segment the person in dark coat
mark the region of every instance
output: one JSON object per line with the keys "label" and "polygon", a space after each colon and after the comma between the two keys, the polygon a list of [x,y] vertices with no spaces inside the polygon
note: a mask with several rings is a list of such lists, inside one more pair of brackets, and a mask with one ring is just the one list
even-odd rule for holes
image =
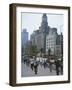
{"label": "person in dark coat", "polygon": [[56,74],[59,75],[59,60],[57,60],[55,61],[56,69]]}
{"label": "person in dark coat", "polygon": [[50,61],[49,65],[50,69],[50,72],[52,72],[52,63]]}
{"label": "person in dark coat", "polygon": [[33,71],[34,64],[35,63],[31,63],[31,68]]}
{"label": "person in dark coat", "polygon": [[36,62],[34,65],[34,71],[36,75],[38,71],[38,64]]}

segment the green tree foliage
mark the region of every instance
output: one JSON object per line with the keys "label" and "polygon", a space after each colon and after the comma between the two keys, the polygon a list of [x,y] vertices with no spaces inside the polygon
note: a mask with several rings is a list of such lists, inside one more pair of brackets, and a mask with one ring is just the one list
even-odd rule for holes
{"label": "green tree foliage", "polygon": [[22,56],[24,53],[24,47],[22,46],[21,50],[22,54],[21,52]]}
{"label": "green tree foliage", "polygon": [[36,46],[35,45],[31,45],[30,48],[30,55],[35,56],[37,55],[38,51]]}
{"label": "green tree foliage", "polygon": [[42,47],[40,50],[41,54],[41,58],[42,57],[42,53],[44,53],[44,49]]}
{"label": "green tree foliage", "polygon": [[52,55],[51,54],[51,49],[49,47],[48,52],[48,56]]}
{"label": "green tree foliage", "polygon": [[27,45],[25,49],[25,54],[31,56],[36,56],[38,52],[38,50],[36,46],[37,45],[33,45],[29,44],[31,45]]}
{"label": "green tree foliage", "polygon": [[44,51],[42,47],[40,50],[41,53],[44,53]]}

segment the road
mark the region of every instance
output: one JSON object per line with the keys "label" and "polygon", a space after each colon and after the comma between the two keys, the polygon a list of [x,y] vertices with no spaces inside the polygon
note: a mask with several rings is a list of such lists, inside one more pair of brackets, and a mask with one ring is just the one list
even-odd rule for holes
{"label": "road", "polygon": [[[24,65],[24,62],[21,62],[21,76],[23,77],[27,77],[31,76],[29,77],[34,76],[52,76],[56,75],[56,70],[52,69],[50,73],[50,69],[49,66],[44,67],[44,65],[39,65],[41,64],[38,65],[36,70],[33,68],[33,71],[30,64],[26,64],[26,62]],[[53,67],[55,67],[54,65]],[[36,71],[36,73],[34,72]],[[60,73],[59,74],[60,76]]]}

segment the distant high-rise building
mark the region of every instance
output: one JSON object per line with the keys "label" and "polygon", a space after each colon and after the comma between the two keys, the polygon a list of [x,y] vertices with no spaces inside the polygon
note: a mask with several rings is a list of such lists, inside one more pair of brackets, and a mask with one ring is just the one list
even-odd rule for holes
{"label": "distant high-rise building", "polygon": [[23,29],[22,33],[21,31],[21,43],[23,47],[25,47],[28,41],[28,33],[26,29]]}

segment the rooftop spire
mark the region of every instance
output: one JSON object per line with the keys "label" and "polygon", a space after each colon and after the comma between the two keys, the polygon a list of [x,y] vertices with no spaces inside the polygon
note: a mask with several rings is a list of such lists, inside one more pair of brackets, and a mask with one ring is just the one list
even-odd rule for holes
{"label": "rooftop spire", "polygon": [[43,13],[41,25],[42,28],[47,28],[48,26],[47,17],[46,13]]}

